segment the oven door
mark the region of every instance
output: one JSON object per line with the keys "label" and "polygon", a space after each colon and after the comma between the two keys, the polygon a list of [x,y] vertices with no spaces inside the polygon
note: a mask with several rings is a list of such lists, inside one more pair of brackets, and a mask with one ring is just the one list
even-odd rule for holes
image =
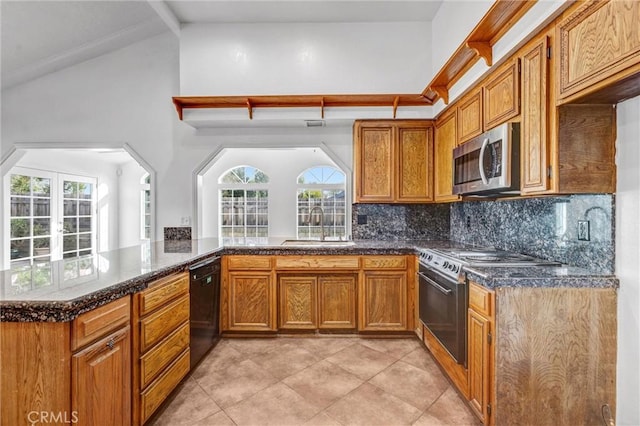
{"label": "oven door", "polygon": [[455,360],[466,367],[466,327],[467,297],[466,286],[443,276],[421,264],[418,272],[419,282],[419,317],[422,322],[439,341]]}

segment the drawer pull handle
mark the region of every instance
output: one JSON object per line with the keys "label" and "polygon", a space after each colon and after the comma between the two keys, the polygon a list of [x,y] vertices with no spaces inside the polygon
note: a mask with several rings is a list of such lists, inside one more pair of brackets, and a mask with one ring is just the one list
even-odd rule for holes
{"label": "drawer pull handle", "polygon": [[115,341],[112,337],[107,343],[106,345],[109,349],[113,349],[115,345]]}

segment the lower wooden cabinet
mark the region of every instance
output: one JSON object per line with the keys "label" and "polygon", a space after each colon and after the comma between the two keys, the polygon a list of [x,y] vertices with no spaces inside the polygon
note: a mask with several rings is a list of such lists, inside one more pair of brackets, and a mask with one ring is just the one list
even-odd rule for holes
{"label": "lower wooden cabinet", "polygon": [[82,314],[71,322],[0,322],[0,374],[0,425],[7,426],[45,423],[93,425],[119,424],[128,425],[131,421],[131,340],[130,325],[131,297],[128,295]]}
{"label": "lower wooden cabinet", "polygon": [[222,317],[223,330],[236,331],[276,331],[276,306],[275,299],[276,291],[271,272],[255,271],[232,271],[227,274],[226,282],[223,286],[223,297],[226,304],[223,308],[223,316],[226,312],[226,318]]}
{"label": "lower wooden cabinet", "polygon": [[178,273],[151,282],[145,290],[134,295],[134,329],[133,338],[134,342],[133,395],[133,409],[132,424],[138,426],[146,422],[186,375],[190,370],[189,333],[190,306],[189,299],[189,275],[185,273]]}
{"label": "lower wooden cabinet", "polygon": [[402,331],[407,330],[407,271],[364,271],[359,294],[359,331]]}
{"label": "lower wooden cabinet", "polygon": [[493,358],[492,353],[492,342],[494,318],[493,306],[494,302],[494,293],[474,283],[470,283],[469,288],[468,329],[468,372],[469,398],[471,407],[484,424],[490,424],[489,419],[491,412],[491,398]]}
{"label": "lower wooden cabinet", "polygon": [[278,276],[278,295],[279,329],[290,330],[339,329],[356,329],[356,296],[357,274],[328,275],[308,274],[287,274]]}
{"label": "lower wooden cabinet", "polygon": [[72,413],[76,413],[79,424],[87,425],[125,425],[131,422],[131,338],[130,327],[127,325],[74,354],[72,358],[72,384],[71,388],[72,402]]}

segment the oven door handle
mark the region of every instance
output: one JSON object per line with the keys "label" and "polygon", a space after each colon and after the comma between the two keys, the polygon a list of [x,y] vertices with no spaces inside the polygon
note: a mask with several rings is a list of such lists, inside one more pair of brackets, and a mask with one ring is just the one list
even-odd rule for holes
{"label": "oven door handle", "polygon": [[430,285],[446,295],[452,294],[452,290],[450,289],[445,288],[438,284],[430,278],[423,273],[418,271],[418,275],[423,279]]}
{"label": "oven door handle", "polygon": [[487,147],[489,143],[489,138],[485,138],[483,141],[480,151],[478,164],[480,176],[484,184],[487,185],[489,182],[484,170],[484,154]]}

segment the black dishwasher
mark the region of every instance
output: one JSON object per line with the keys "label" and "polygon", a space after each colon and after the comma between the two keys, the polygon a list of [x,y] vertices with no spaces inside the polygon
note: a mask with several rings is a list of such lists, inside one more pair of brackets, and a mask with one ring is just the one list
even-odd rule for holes
{"label": "black dishwasher", "polygon": [[190,364],[193,369],[207,353],[210,349],[214,347],[220,338],[219,323],[220,288],[220,257],[214,257],[193,265],[189,267],[190,277]]}

